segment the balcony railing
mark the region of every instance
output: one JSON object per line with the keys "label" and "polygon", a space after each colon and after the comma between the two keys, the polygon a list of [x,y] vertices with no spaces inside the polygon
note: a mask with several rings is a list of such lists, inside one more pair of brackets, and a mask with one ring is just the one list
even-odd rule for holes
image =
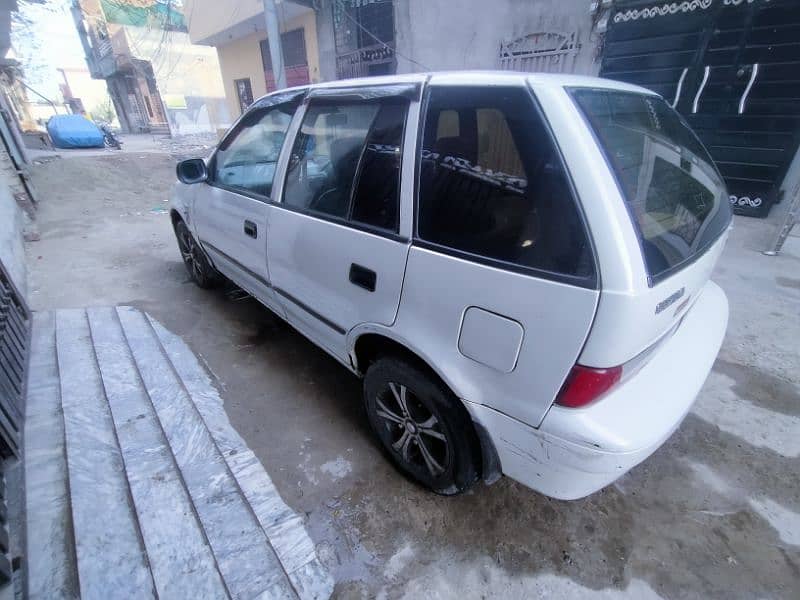
{"label": "balcony railing", "polygon": [[96,51],[98,58],[102,58],[106,56],[112,52],[113,48],[112,43],[110,39],[103,39],[98,43],[96,47]]}
{"label": "balcony railing", "polygon": [[394,43],[390,42],[386,44],[377,44],[360,48],[337,56],[337,74],[339,79],[362,77],[381,74],[394,73],[395,58]]}

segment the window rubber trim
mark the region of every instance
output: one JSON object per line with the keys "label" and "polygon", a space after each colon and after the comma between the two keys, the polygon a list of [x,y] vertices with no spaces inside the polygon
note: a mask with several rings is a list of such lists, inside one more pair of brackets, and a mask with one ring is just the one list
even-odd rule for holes
{"label": "window rubber trim", "polygon": [[360,86],[349,85],[338,87],[311,88],[306,96],[306,100],[319,98],[345,102],[377,100],[387,98],[403,98],[410,101],[420,100],[421,82],[407,83],[367,84]]}
{"label": "window rubber trim", "polygon": [[[557,152],[561,165],[564,170],[571,194],[570,200],[576,209],[590,248],[592,260],[592,274],[587,276],[578,276],[544,270],[475,254],[426,240],[419,235],[418,228],[420,183],[423,139],[427,123],[431,86],[427,80],[422,98],[416,148],[412,219],[412,246],[434,251],[438,253],[511,272],[591,290],[601,291],[601,277],[599,271],[599,263],[595,244],[569,169],[549,123],[533,91],[528,84],[504,86],[522,89],[529,97],[533,108],[541,119],[550,141]],[[480,89],[486,86],[464,84],[459,86],[441,86],[444,87],[474,87]]]}
{"label": "window rubber trim", "polygon": [[385,238],[394,241],[404,243],[408,243],[409,239],[401,234],[385,229],[355,221],[351,221],[343,217],[339,217],[317,211],[290,206],[284,203],[273,200],[268,200],[267,205],[318,220],[323,221],[357,231]]}
{"label": "window rubber trim", "polygon": [[227,185],[212,181],[208,179],[205,183],[211,187],[239,195],[267,204],[271,201],[270,197],[245,189]]}

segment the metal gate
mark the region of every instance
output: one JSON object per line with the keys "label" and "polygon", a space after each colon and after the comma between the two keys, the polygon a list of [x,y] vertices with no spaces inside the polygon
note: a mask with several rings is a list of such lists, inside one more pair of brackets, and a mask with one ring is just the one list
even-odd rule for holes
{"label": "metal gate", "polygon": [[0,457],[20,456],[21,448],[21,435],[24,411],[24,399],[30,327],[30,314],[21,297],[17,292],[1,262],[0,264]]}
{"label": "metal gate", "polygon": [[509,41],[501,42],[499,56],[500,68],[506,70],[533,72],[573,72],[576,58],[580,48],[577,33],[545,32],[537,32]]}
{"label": "metal gate", "polygon": [[779,188],[800,141],[800,35],[800,5],[794,0],[686,0],[673,2],[623,1],[615,3],[605,42],[601,72],[602,76],[638,84],[658,92],[682,113],[707,147],[726,181],[734,211],[754,216],[765,216],[776,199]]}

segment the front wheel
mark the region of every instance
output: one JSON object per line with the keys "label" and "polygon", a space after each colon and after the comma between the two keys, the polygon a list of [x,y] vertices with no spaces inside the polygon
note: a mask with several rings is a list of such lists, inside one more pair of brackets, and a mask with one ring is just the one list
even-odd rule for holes
{"label": "front wheel", "polygon": [[182,220],[178,220],[175,225],[175,233],[184,264],[191,278],[195,284],[204,289],[215,287],[222,279],[220,275],[211,265],[202,249],[197,243],[186,225]]}
{"label": "front wheel", "polygon": [[468,414],[455,396],[439,382],[422,370],[404,360],[395,358],[381,358],[371,365],[364,379],[364,401],[371,428],[392,461],[404,474],[438,494],[453,495],[466,491],[477,479],[476,443]]}

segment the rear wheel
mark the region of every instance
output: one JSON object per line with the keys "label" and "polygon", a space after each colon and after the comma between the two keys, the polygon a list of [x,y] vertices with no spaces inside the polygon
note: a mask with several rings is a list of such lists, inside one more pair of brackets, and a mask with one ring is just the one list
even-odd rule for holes
{"label": "rear wheel", "polygon": [[454,495],[466,491],[477,478],[474,435],[468,414],[449,390],[422,370],[401,359],[383,357],[371,365],[364,379],[364,400],[371,428],[394,464],[407,476],[435,492],[444,495]]}
{"label": "rear wheel", "polygon": [[191,278],[195,284],[202,288],[206,289],[214,287],[219,284],[222,278],[220,274],[211,265],[201,247],[197,244],[187,226],[182,220],[178,220],[175,225],[175,232],[184,264]]}

